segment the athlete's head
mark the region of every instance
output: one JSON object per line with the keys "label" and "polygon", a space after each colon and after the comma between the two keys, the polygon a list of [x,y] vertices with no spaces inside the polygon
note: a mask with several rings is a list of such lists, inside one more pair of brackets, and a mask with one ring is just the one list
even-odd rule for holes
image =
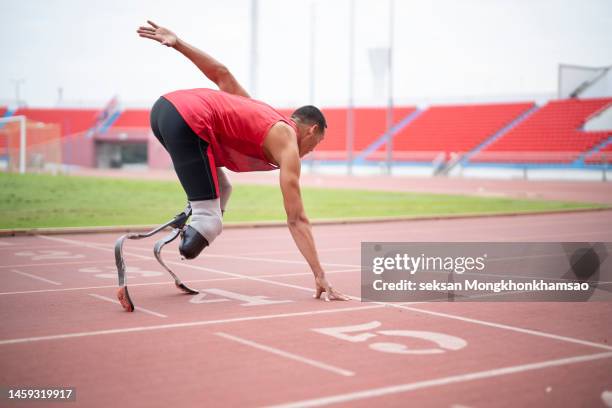
{"label": "athlete's head", "polygon": [[299,108],[292,113],[291,117],[295,122],[297,126],[297,135],[300,157],[304,156],[313,150],[320,141],[323,140],[324,135],[327,124],[323,113],[317,108],[311,105],[307,105]]}

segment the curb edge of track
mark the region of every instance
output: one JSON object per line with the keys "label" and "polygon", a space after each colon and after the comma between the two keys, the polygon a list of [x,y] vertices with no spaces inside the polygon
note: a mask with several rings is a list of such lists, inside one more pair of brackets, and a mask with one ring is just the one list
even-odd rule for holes
{"label": "curb edge of track", "polygon": [[[506,217],[536,215],[569,214],[573,213],[592,212],[611,211],[612,207],[602,207],[598,208],[586,208],[559,210],[543,211],[512,212],[484,214],[480,213],[474,214],[460,214],[440,215],[383,217],[328,219],[311,220],[311,225],[333,225],[379,223],[384,222],[424,221],[439,220]],[[17,236],[48,235],[83,234],[148,232],[160,225],[132,225],[130,226],[114,226],[80,227],[42,228],[30,228],[0,229],[0,237]],[[286,221],[261,221],[259,222],[229,222],[224,225],[223,229],[239,229],[273,227],[286,227]]]}

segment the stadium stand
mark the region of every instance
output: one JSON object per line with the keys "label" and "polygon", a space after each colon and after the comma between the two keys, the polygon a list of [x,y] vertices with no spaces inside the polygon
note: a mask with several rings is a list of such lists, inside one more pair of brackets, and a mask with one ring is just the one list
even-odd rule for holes
{"label": "stadium stand", "polygon": [[[324,140],[321,143],[317,148],[314,155],[317,160],[346,160],[347,156],[346,147],[347,117],[347,108],[328,108],[323,110],[328,126]],[[372,108],[360,107],[354,109],[354,136],[353,149],[355,153],[361,151],[385,134],[386,130],[386,118],[387,112],[385,108]],[[417,109],[413,107],[396,107],[393,112],[393,124],[395,125]],[[287,115],[287,110],[281,112]]]}
{"label": "stadium stand", "polygon": [[[612,104],[612,98],[572,99],[551,101],[539,108],[532,102],[438,106],[432,106],[420,112],[414,107],[398,107],[394,109],[394,125],[401,124],[393,139],[393,160],[397,162],[444,163],[457,163],[450,158],[462,157],[470,163],[551,163],[595,165],[612,161],[612,142],[605,144],[606,140],[612,137],[612,131],[584,131],[582,127],[588,119]],[[354,158],[360,154],[359,160],[377,161],[386,159],[385,133],[387,112],[384,107],[360,107],[354,109]],[[25,115],[29,121],[59,124],[63,138],[69,134],[82,136],[95,124],[100,111],[95,109],[43,109],[21,108],[13,115]],[[341,161],[347,159],[346,142],[347,108],[323,108],[328,124],[325,139],[309,158],[319,161]],[[126,109],[121,112],[105,134],[96,134],[95,141],[122,141],[147,142],[149,135],[149,109]],[[92,147],[85,147],[88,141],[72,138],[64,157],[77,159],[77,152],[90,151]],[[288,117],[294,109],[280,109]],[[0,107],[0,117],[7,112],[7,107]],[[149,148],[151,158],[155,150],[154,142]]]}
{"label": "stadium stand", "polygon": [[600,98],[596,99],[572,99],[552,101],[548,103],[470,159],[471,162],[531,163],[570,163],[578,159],[583,154],[601,142],[608,136],[608,132],[586,132],[580,129],[589,118],[612,103],[612,98]]}
{"label": "stadium stand", "polygon": [[[393,160],[424,161],[431,161],[438,155],[442,153],[448,158],[453,152],[462,153],[470,151],[478,146],[502,128],[530,109],[534,103],[513,103],[507,104],[458,105],[452,106],[434,106],[429,108],[396,135],[393,140]],[[379,153],[385,149],[381,146]]]}
{"label": "stadium stand", "polygon": [[612,132],[610,132],[604,146],[603,146],[597,151],[592,154],[587,156],[584,161],[588,164],[601,164],[612,165]]}
{"label": "stadium stand", "polygon": [[149,120],[149,116],[150,110],[146,109],[126,109],[121,113],[117,119],[113,124],[113,127],[135,127],[148,128],[150,125]]}
{"label": "stadium stand", "polygon": [[56,109],[54,108],[44,109],[19,108],[13,115],[25,115],[29,120],[34,121],[48,123],[55,123],[60,125],[63,138],[68,135],[86,131],[94,124],[98,110],[94,109]]}

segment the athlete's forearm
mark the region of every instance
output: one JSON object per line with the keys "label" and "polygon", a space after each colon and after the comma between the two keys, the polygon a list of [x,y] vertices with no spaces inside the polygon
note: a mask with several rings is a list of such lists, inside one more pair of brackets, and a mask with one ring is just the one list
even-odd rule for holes
{"label": "athlete's forearm", "polygon": [[320,264],[310,224],[306,218],[295,221],[288,222],[290,232],[298,248],[308,263],[315,277],[324,277],[324,272]]}
{"label": "athlete's forearm", "polygon": [[178,38],[174,47],[174,48],[194,63],[201,72],[209,79],[213,82],[218,85],[221,78],[227,72],[227,68],[222,64],[206,53]]}

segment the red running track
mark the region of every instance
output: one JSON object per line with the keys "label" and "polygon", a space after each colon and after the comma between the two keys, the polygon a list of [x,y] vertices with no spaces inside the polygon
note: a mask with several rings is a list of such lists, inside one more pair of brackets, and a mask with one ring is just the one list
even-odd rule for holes
{"label": "red running track", "polygon": [[[127,314],[115,303],[116,273],[112,249],[116,234],[0,238],[0,260],[0,386],[76,386],[77,403],[70,406],[107,407],[119,404],[125,407],[280,406],[433,406],[437,407],[568,406],[602,406],[612,390],[612,303],[465,303],[375,304],[356,301],[328,303],[312,299],[312,276],[284,228],[228,229],[197,261],[179,260],[174,243],[166,249],[164,258],[188,284],[203,291],[194,297],[179,292],[151,255],[154,239],[127,242],[125,248],[130,291],[138,310]],[[321,258],[333,284],[350,295],[359,296],[360,242],[370,241],[612,241],[612,211],[586,213],[328,226],[315,227]],[[426,339],[403,336],[409,331],[429,331],[447,346],[441,348]],[[391,353],[384,342],[408,346],[412,354]]]}

